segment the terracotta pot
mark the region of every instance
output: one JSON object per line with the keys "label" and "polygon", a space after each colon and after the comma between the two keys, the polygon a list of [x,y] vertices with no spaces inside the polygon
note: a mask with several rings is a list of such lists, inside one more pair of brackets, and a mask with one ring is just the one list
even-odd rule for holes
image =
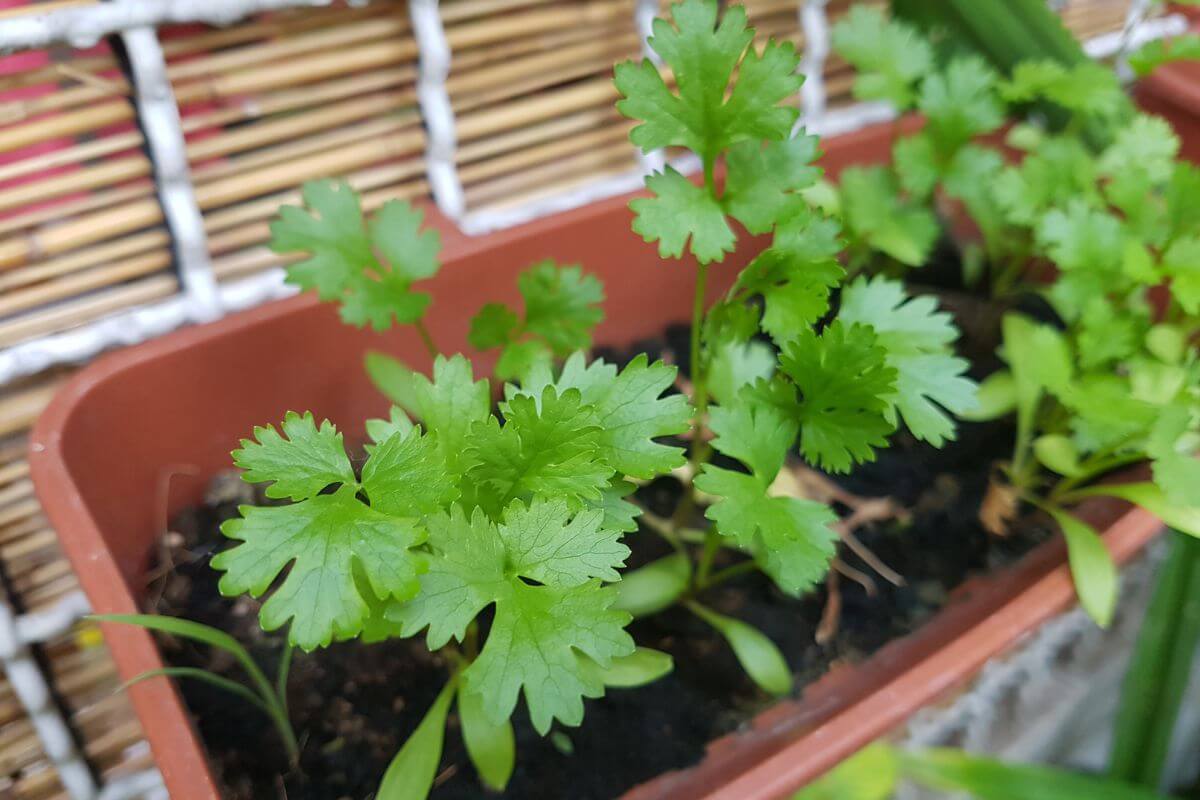
{"label": "terracotta pot", "polygon": [[[361,365],[366,348],[385,350],[424,370],[430,363],[416,336],[406,329],[382,336],[345,327],[330,308],[305,295],[183,331],[102,358],[75,377],[40,418],[31,440],[30,460],[37,491],[96,613],[135,613],[148,565],[169,516],[199,500],[209,477],[230,465],[229,451],[257,424],[280,419],[286,410],[309,410],[335,421],[352,441],[362,437],[364,419],[385,414],[387,403],[371,386]],[[1062,544],[1053,541],[1030,554],[1014,569],[971,584],[929,626],[885,648],[859,667],[832,672],[797,701],[782,702],[755,720],[749,731],[717,741],[703,763],[685,772],[668,774],[631,791],[629,799],[717,797],[742,800],[782,797],[975,673],[982,664],[1074,600]],[[690,264],[660,263],[653,249],[629,231],[628,197],[620,197],[484,238],[468,239],[431,213],[445,237],[445,266],[430,288],[435,298],[427,323],[442,350],[471,352],[465,339],[468,317],[487,300],[516,300],[514,275],[542,257],[582,263],[606,282],[608,317],[597,335],[602,343],[626,343],[659,333],[666,323],[688,319],[694,275]],[[174,684],[161,678],[131,688],[132,700],[173,800],[211,800],[220,796]],[[1125,559],[1154,535],[1159,524],[1142,512],[1123,512],[1117,504],[1097,504],[1092,511],[1117,559]],[[834,174],[845,165],[887,159],[893,128],[888,124],[827,141],[823,165]],[[137,627],[104,625],[104,633],[122,678],[163,666],[152,636]],[[729,284],[738,263],[715,268],[714,293]],[[486,358],[476,358],[478,371],[491,368]]]}

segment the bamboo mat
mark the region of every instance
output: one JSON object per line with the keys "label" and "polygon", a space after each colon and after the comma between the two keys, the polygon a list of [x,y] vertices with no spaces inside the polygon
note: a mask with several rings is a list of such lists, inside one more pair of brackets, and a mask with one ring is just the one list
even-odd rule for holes
{"label": "bamboo mat", "polygon": [[[8,601],[18,613],[43,610],[80,588],[34,495],[25,454],[27,430],[65,376],[57,373],[5,389],[0,398],[0,572]],[[83,621],[66,634],[39,646],[38,653],[60,706],[94,769],[105,781],[136,773],[153,765],[150,754],[125,695],[117,692],[119,681],[97,629]],[[28,800],[66,800],[65,793],[24,710],[4,677],[0,674],[0,797]]]}
{"label": "bamboo mat", "polygon": [[[263,15],[224,29],[183,24],[161,30],[170,79],[180,104],[189,160],[218,281],[237,279],[282,263],[265,247],[267,224],[281,202],[295,202],[299,185],[310,178],[345,176],[362,191],[369,209],[392,197],[426,198],[425,141],[415,94],[417,51],[403,0],[375,0],[364,7],[333,6]],[[108,43],[95,48],[0,56],[0,348],[176,294],[170,247],[119,59]],[[504,208],[637,168],[638,162],[626,139],[629,124],[613,112],[612,62],[641,56],[631,0],[443,0],[441,6],[453,59],[446,85],[457,120],[456,160],[469,208]],[[56,373],[0,388],[0,569],[17,610],[44,609],[79,587],[32,492],[23,452],[28,427],[63,375]],[[98,777],[111,778],[149,767],[150,755],[96,632],[82,625],[39,650],[56,692]],[[39,800],[66,796],[19,704],[0,676],[0,797]],[[1128,0],[1069,0],[1060,6],[1068,26],[1083,39],[1122,28]],[[804,45],[794,0],[745,0],[760,42],[771,36]],[[831,54],[824,69],[829,109],[848,106],[853,75],[845,63]],[[831,24],[846,12],[851,0],[832,0],[827,8]],[[55,0],[42,6],[87,4],[93,0]]]}

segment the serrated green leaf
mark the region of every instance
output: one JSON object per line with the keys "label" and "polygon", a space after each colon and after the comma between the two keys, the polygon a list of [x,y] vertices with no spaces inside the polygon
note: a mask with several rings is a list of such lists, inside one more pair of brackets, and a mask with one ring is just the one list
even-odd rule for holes
{"label": "serrated green leaf", "polygon": [[372,444],[365,447],[369,453],[373,451],[375,446],[379,445],[395,434],[408,434],[415,427],[403,409],[398,406],[393,406],[390,411],[388,419],[368,419],[364,426]]}
{"label": "serrated green leaf", "polygon": [[1119,270],[1123,244],[1120,221],[1112,214],[1092,208],[1083,200],[1075,199],[1069,203],[1065,210],[1054,209],[1045,215],[1037,229],[1037,241],[1061,269],[1114,272]]}
{"label": "serrated green leaf", "polygon": [[776,358],[770,347],[759,341],[740,343],[735,340],[719,343],[709,363],[708,384],[711,396],[721,405],[731,405],[735,403],[742,388],[761,378],[769,378],[775,371]]}
{"label": "serrated green leaf", "polygon": [[235,464],[244,470],[243,480],[251,483],[272,482],[265,490],[267,497],[300,500],[312,497],[331,484],[354,485],[356,481],[353,469],[345,452],[342,436],[333,424],[324,419],[318,428],[310,411],[302,415],[288,411],[280,426],[282,435],[272,425],[254,428],[253,439],[242,439],[240,448],[232,453]]}
{"label": "serrated green leaf", "polygon": [[520,326],[520,316],[501,303],[486,303],[471,320],[468,340],[473,348],[484,350],[504,346],[512,339]]}
{"label": "serrated green leaf", "polygon": [[[274,630],[290,622],[289,641],[307,651],[327,645],[335,638],[350,638],[361,631],[369,609],[360,592],[373,591],[378,598],[408,599],[418,590],[417,576],[425,567],[425,558],[411,549],[424,539],[413,523],[375,511],[355,498],[356,486],[345,486],[334,494],[319,495],[291,505],[272,507],[241,507],[242,517],[222,524],[222,534],[242,543],[213,557],[212,568],[225,573],[219,583],[220,592],[228,597],[246,593],[260,598],[290,563],[288,575],[261,608],[260,621],[264,630]],[[354,576],[359,569],[366,578],[366,588],[359,585]]]}
{"label": "serrated green leaf", "polygon": [[849,325],[870,325],[887,354],[887,364],[896,370],[895,392],[886,398],[915,436],[936,446],[955,438],[955,422],[942,409],[959,416],[977,406],[977,385],[964,375],[969,363],[954,355],[952,344],[959,337],[949,313],[936,310],[936,300],[931,296],[908,297],[901,282],[881,277],[870,279],[861,277],[843,291],[839,319]]}
{"label": "serrated green leaf", "polygon": [[884,167],[850,167],[842,172],[840,186],[844,219],[849,230],[872,247],[908,266],[919,266],[924,264],[940,232],[940,227],[932,212],[926,206],[909,203],[899,196],[899,187],[891,172]]}
{"label": "serrated green leaf", "polygon": [[1184,235],[1175,240],[1162,256],[1162,269],[1170,279],[1170,290],[1173,297],[1188,314],[1200,313],[1200,235]]}
{"label": "serrated green leaf", "polygon": [[1109,176],[1115,176],[1131,165],[1136,165],[1147,173],[1154,182],[1168,181],[1173,171],[1180,144],[1179,140],[1168,122],[1161,118],[1145,114],[1138,114],[1129,122],[1120,127],[1113,142],[1100,156],[1099,165],[1102,173]]}
{"label": "serrated green leaf", "polygon": [[[662,19],[655,20],[649,45],[673,71],[679,92],[672,92],[655,66],[649,62],[617,64],[614,82],[623,97],[616,106],[625,117],[643,121],[631,131],[631,141],[646,152],[669,146],[684,146],[709,161],[739,140],[781,140],[788,137],[799,110],[777,104],[797,92],[804,78],[797,74],[798,57],[791,43],[769,43],[761,53],[749,47],[754,31],[746,27],[746,12],[741,6],[729,6],[719,21],[717,0],[685,0],[670,7],[674,25]],[[735,69],[738,73],[736,83],[729,88]]]}
{"label": "serrated green leaf", "polygon": [[1200,491],[1200,460],[1181,446],[1189,441],[1187,434],[1195,428],[1191,408],[1182,404],[1172,404],[1161,410],[1154,423],[1147,442],[1147,453],[1153,460],[1153,482],[1161,489],[1169,502],[1179,505],[1186,505],[1193,502]]}
{"label": "serrated green leaf", "polygon": [[1081,200],[1091,206],[1099,202],[1096,161],[1084,144],[1075,138],[1048,137],[1018,165],[1009,166],[1000,171],[992,190],[995,199],[1012,223],[1030,227],[1036,226],[1049,208],[1066,206],[1074,200]]}
{"label": "serrated green leaf", "polygon": [[461,476],[471,462],[465,455],[473,426],[491,418],[490,388],[486,380],[475,381],[470,361],[461,355],[456,355],[448,359],[441,355],[435,359],[432,380],[418,373],[413,375],[411,386],[412,397],[416,413],[436,442],[448,472],[455,477]]}
{"label": "serrated green leaf", "polygon": [[887,352],[879,343],[871,328],[860,325],[849,326],[839,321],[829,326],[819,337],[808,328],[785,346],[780,357],[781,369],[793,380],[800,391],[801,452],[810,463],[835,472],[847,472],[854,463],[874,459],[874,448],[884,445],[895,425],[887,420],[888,400],[895,391],[897,372],[887,364]]}
{"label": "serrated green leaf", "polygon": [[862,5],[853,5],[846,16],[834,26],[832,36],[833,48],[857,70],[853,93],[859,100],[886,100],[901,110],[907,110],[915,101],[915,84],[930,71],[933,65],[933,51],[926,39],[915,29],[902,21],[886,20],[879,9]]}
{"label": "serrated green leaf", "polygon": [[525,306],[525,329],[547,342],[557,355],[564,356],[574,350],[588,348],[591,344],[591,331],[603,318],[604,289],[600,279],[586,272],[578,265],[559,265],[547,259],[520,273],[517,281]]}
{"label": "serrated green leaf", "polygon": [[902,188],[911,195],[921,199],[929,198],[941,177],[940,157],[930,136],[923,134],[917,134],[899,139],[893,147],[893,163]]}
{"label": "serrated green leaf", "polygon": [[627,481],[619,479],[614,479],[601,491],[601,499],[593,505],[604,513],[603,527],[624,532],[634,532],[638,530],[637,518],[641,515],[642,510],[639,506],[624,499],[633,493],[636,489],[635,485]]}
{"label": "serrated green leaf", "polygon": [[433,437],[421,435],[420,429],[415,427],[406,432],[396,432],[374,447],[362,471],[362,485],[374,509],[393,516],[418,517],[433,513],[457,499],[459,492],[452,475],[447,471],[444,459]]}
{"label": "serrated green leaf", "polygon": [[532,374],[519,391],[529,397],[544,396],[545,387],[552,384],[561,394],[577,390],[585,407],[591,409],[598,429],[595,439],[600,458],[620,473],[633,477],[647,479],[666,473],[684,463],[683,448],[657,443],[655,438],[685,432],[690,424],[691,408],[683,394],[661,396],[674,382],[677,369],[661,362],[649,363],[646,354],[639,354],[618,373],[615,366],[598,359],[588,364],[582,353],[574,353],[565,363],[556,380],[547,369]]}
{"label": "serrated green leaf", "polygon": [[721,203],[727,213],[742,223],[751,234],[769,233],[777,222],[789,215],[806,201],[796,193],[814,184],[821,173],[820,169],[811,165],[818,154],[817,136],[801,136],[783,141],[762,143],[748,140],[735,145],[726,156],[726,181]]}
{"label": "serrated green leaf", "polygon": [[973,55],[953,58],[943,71],[936,72],[922,82],[917,108],[928,117],[926,130],[941,153],[952,152],[975,137],[996,130],[1004,122],[1004,110],[996,95],[998,75],[982,58]]}
{"label": "serrated green leaf", "polygon": [[652,174],[646,178],[646,187],[655,196],[647,198],[637,198],[629,203],[636,216],[631,228],[647,242],[658,242],[659,255],[665,258],[681,258],[690,239],[690,251],[701,264],[723,260],[726,253],[733,251],[736,238],[726,219],[720,204],[703,186],[697,186],[669,165],[664,172]]}
{"label": "serrated green leaf", "polygon": [[411,284],[437,273],[440,237],[436,230],[421,230],[423,212],[401,201],[386,202],[368,222],[364,222],[358,197],[347,184],[328,180],[305,183],[302,194],[307,211],[297,206],[283,206],[271,226],[271,249],[280,254],[302,252],[308,257],[288,267],[288,281],[304,289],[315,289],[323,300],[340,300],[342,318],[349,324],[385,330],[395,321],[404,323],[419,320],[430,300],[429,295],[412,291]]}
{"label": "serrated green leaf", "polygon": [[566,501],[536,498],[527,506],[518,500],[506,509],[498,531],[505,548],[507,568],[545,585],[568,587],[581,585],[593,578],[616,582],[620,577],[615,568],[622,566],[630,551],[620,541],[621,531],[603,528],[603,512],[595,509],[581,511],[572,518]]}
{"label": "serrated green leaf", "polygon": [[1049,60],[1027,60],[1019,63],[1014,67],[1011,78],[1001,86],[1001,93],[1008,102],[1022,103],[1045,99],[1073,112],[1109,116],[1117,114],[1128,102],[1114,71],[1101,64],[1087,60],[1068,66]]}
{"label": "serrated green leaf", "polygon": [[546,386],[537,400],[525,394],[514,395],[503,407],[505,424],[501,427],[494,418],[474,425],[466,447],[466,455],[472,464],[467,477],[480,488],[480,502],[494,516],[512,500],[540,494],[563,497],[576,504],[599,501],[614,471],[601,454],[601,430],[594,409],[583,403],[579,389],[567,389],[560,394],[553,386]]}
{"label": "serrated green leaf", "polygon": [[580,668],[577,653],[584,654],[606,669],[614,658],[634,652],[633,640],[624,630],[630,615],[609,609],[616,597],[615,590],[594,582],[571,588],[534,586],[518,581],[508,582],[506,594],[496,600],[496,616],[480,657],[464,673],[467,691],[482,696],[486,715],[495,722],[509,718],[522,688],[534,728],[544,735],[555,719],[568,726],[579,725],[583,716],[582,698],[602,696],[604,684]]}

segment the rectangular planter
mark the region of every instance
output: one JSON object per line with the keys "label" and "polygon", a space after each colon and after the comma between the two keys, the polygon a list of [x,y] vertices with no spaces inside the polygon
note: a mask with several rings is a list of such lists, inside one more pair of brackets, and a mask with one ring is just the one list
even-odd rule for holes
{"label": "rectangular planter", "polygon": [[[30,460],[39,495],[96,613],[135,613],[151,557],[171,515],[199,501],[209,477],[230,466],[229,452],[255,425],[282,418],[286,410],[309,410],[338,424],[351,442],[362,439],[364,419],[385,414],[388,402],[369,384],[361,363],[366,349],[384,350],[423,370],[430,362],[414,332],[402,329],[382,336],[345,327],[331,308],[303,295],[103,357],[74,378],[41,417],[32,437]],[[1061,542],[1050,542],[1031,553],[1012,569],[968,584],[930,625],[884,648],[859,667],[832,672],[796,701],[783,701],[757,718],[747,731],[716,741],[700,766],[663,776],[630,791],[629,800],[702,797],[747,800],[782,797],[970,677],[992,657],[1075,600]],[[628,197],[619,197],[480,239],[468,239],[431,212],[445,239],[444,268],[426,288],[435,296],[427,324],[445,351],[472,353],[465,339],[470,315],[488,300],[514,300],[516,272],[541,258],[581,263],[607,285],[606,319],[598,333],[600,343],[628,343],[688,318],[695,270],[688,263],[665,263],[629,229]],[[133,702],[173,800],[212,800],[220,796],[174,684],[158,678],[130,689]],[[1115,503],[1097,503],[1086,511],[1120,561],[1126,559],[1158,532],[1157,520]],[[829,140],[821,164],[833,175],[846,165],[888,159],[893,127],[888,124]],[[123,679],[163,666],[152,636],[132,626],[104,625],[104,633]],[[715,267],[713,292],[726,288],[739,263]],[[488,371],[488,359],[476,357],[477,371]]]}

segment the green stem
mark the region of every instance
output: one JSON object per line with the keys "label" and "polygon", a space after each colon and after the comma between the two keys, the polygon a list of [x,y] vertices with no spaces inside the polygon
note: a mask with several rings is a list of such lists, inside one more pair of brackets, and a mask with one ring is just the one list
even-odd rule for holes
{"label": "green stem", "polygon": [[422,319],[415,320],[414,326],[431,358],[435,359],[440,353],[429,332]]}
{"label": "green stem", "polygon": [[1170,550],[1158,573],[1156,587],[1141,628],[1126,675],[1115,725],[1109,776],[1157,790],[1200,637],[1200,539],[1172,530]]}
{"label": "green stem", "polygon": [[294,646],[289,640],[285,645],[280,660],[276,678],[275,693],[285,716],[290,720],[287,701],[287,687],[294,650]]}
{"label": "green stem", "polygon": [[698,264],[695,287],[691,330],[689,361],[693,392],[694,415],[692,423],[692,440],[689,452],[689,461],[691,469],[691,480],[684,488],[684,492],[673,517],[675,528],[685,527],[692,517],[696,505],[694,483],[701,466],[709,458],[704,433],[704,420],[708,405],[707,384],[701,352],[701,334],[704,320],[708,270],[708,264]]}
{"label": "green stem", "polygon": [[1123,454],[1099,454],[1081,465],[1081,471],[1078,475],[1061,479],[1050,492],[1047,498],[1050,502],[1062,502],[1073,493],[1076,488],[1118,467],[1133,463],[1144,461],[1146,457],[1144,453],[1125,453]]}
{"label": "green stem", "polygon": [[710,586],[709,577],[715,558],[721,547],[721,536],[714,528],[710,528],[706,533],[702,551],[694,577],[694,585],[697,590]]}
{"label": "green stem", "polygon": [[702,588],[708,588],[719,584],[744,574],[758,570],[758,565],[755,561],[751,559],[730,566],[711,574],[704,583]]}

